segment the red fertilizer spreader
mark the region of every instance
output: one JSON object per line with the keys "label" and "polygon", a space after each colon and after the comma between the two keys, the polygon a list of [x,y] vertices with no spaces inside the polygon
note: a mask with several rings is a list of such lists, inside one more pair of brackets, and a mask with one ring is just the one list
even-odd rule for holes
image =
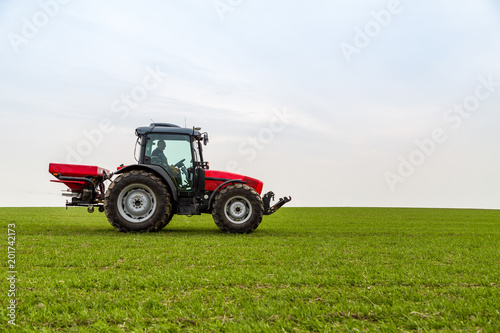
{"label": "red fertilizer spreader", "polygon": [[89,211],[93,211],[93,206],[89,206],[88,202],[96,202],[100,211],[104,210],[102,204],[103,200],[104,188],[103,181],[110,178],[110,171],[106,169],[96,166],[82,165],[51,163],[49,163],[49,172],[58,179],[50,181],[53,182],[62,183],[68,187],[68,191],[64,191],[63,195],[72,198],[72,201],[65,204],[68,206],[84,206],[88,207]]}

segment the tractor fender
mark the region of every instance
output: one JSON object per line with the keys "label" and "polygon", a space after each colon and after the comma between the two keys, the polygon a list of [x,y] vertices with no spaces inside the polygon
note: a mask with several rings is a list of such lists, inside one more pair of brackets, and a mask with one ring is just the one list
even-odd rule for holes
{"label": "tractor fender", "polygon": [[223,183],[216,188],[211,195],[209,199],[207,207],[209,211],[210,210],[211,210],[213,202],[214,199],[216,195],[222,188],[228,186],[226,185],[238,183],[246,184],[246,182],[238,179],[234,179],[232,180],[228,180]]}
{"label": "tractor fender", "polygon": [[134,165],[131,165],[124,167],[113,173],[113,175],[120,174],[131,171],[136,170],[140,170],[149,171],[153,173],[165,182],[168,187],[171,194],[175,202],[179,201],[178,200],[178,194],[176,190],[176,187],[171,177],[165,170],[163,167],[157,165],[138,164]]}

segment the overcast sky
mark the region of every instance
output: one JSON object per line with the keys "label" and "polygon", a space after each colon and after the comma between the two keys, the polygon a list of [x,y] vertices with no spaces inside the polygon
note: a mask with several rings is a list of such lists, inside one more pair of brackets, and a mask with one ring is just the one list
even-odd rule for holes
{"label": "overcast sky", "polygon": [[64,206],[65,199],[59,193],[65,186],[50,183],[49,162],[90,164],[116,170],[117,165],[134,163],[135,128],[154,121],[201,127],[211,135],[205,154],[212,169],[234,171],[264,180],[264,191],[273,190],[277,196],[292,195],[291,206],[351,206],[499,208],[500,202],[500,4],[493,0],[459,1],[402,0],[368,1],[199,0],[137,1],[54,0],[26,1],[4,0],[0,2],[0,101],[2,152],[0,206]]}

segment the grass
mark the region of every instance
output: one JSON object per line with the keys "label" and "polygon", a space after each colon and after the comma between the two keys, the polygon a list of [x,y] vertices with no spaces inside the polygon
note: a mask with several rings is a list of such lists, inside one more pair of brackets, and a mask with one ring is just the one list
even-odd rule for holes
{"label": "grass", "polygon": [[[15,331],[114,332],[307,332],[367,331],[374,332],[427,331],[499,332],[500,325],[500,211],[478,210],[356,208],[284,208],[274,215],[265,218],[260,227],[251,235],[228,235],[220,233],[209,215],[190,218],[176,216],[166,228],[156,234],[124,234],[116,232],[101,213],[88,214],[85,209],[33,208],[0,208],[0,217],[5,235],[1,248],[7,273],[7,223],[16,224],[17,314]],[[0,330],[12,329],[8,322],[6,306],[9,300],[6,291],[1,293]],[[1,279],[2,291],[9,289],[8,281]]]}

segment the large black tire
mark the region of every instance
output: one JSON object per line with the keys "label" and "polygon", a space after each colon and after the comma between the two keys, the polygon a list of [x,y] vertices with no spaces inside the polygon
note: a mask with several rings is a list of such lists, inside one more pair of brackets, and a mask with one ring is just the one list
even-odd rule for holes
{"label": "large black tire", "polygon": [[242,234],[251,232],[258,227],[262,220],[264,210],[264,206],[261,198],[257,192],[252,188],[243,184],[235,184],[223,188],[216,196],[212,210],[213,218],[216,224],[223,232],[230,233],[238,233]]}
{"label": "large black tire", "polygon": [[118,176],[111,184],[106,192],[105,196],[104,205],[105,213],[111,225],[117,230],[124,232],[156,232],[160,230],[169,223],[173,216],[172,209],[172,201],[171,196],[167,187],[160,178],[149,172],[139,170],[135,170]]}

